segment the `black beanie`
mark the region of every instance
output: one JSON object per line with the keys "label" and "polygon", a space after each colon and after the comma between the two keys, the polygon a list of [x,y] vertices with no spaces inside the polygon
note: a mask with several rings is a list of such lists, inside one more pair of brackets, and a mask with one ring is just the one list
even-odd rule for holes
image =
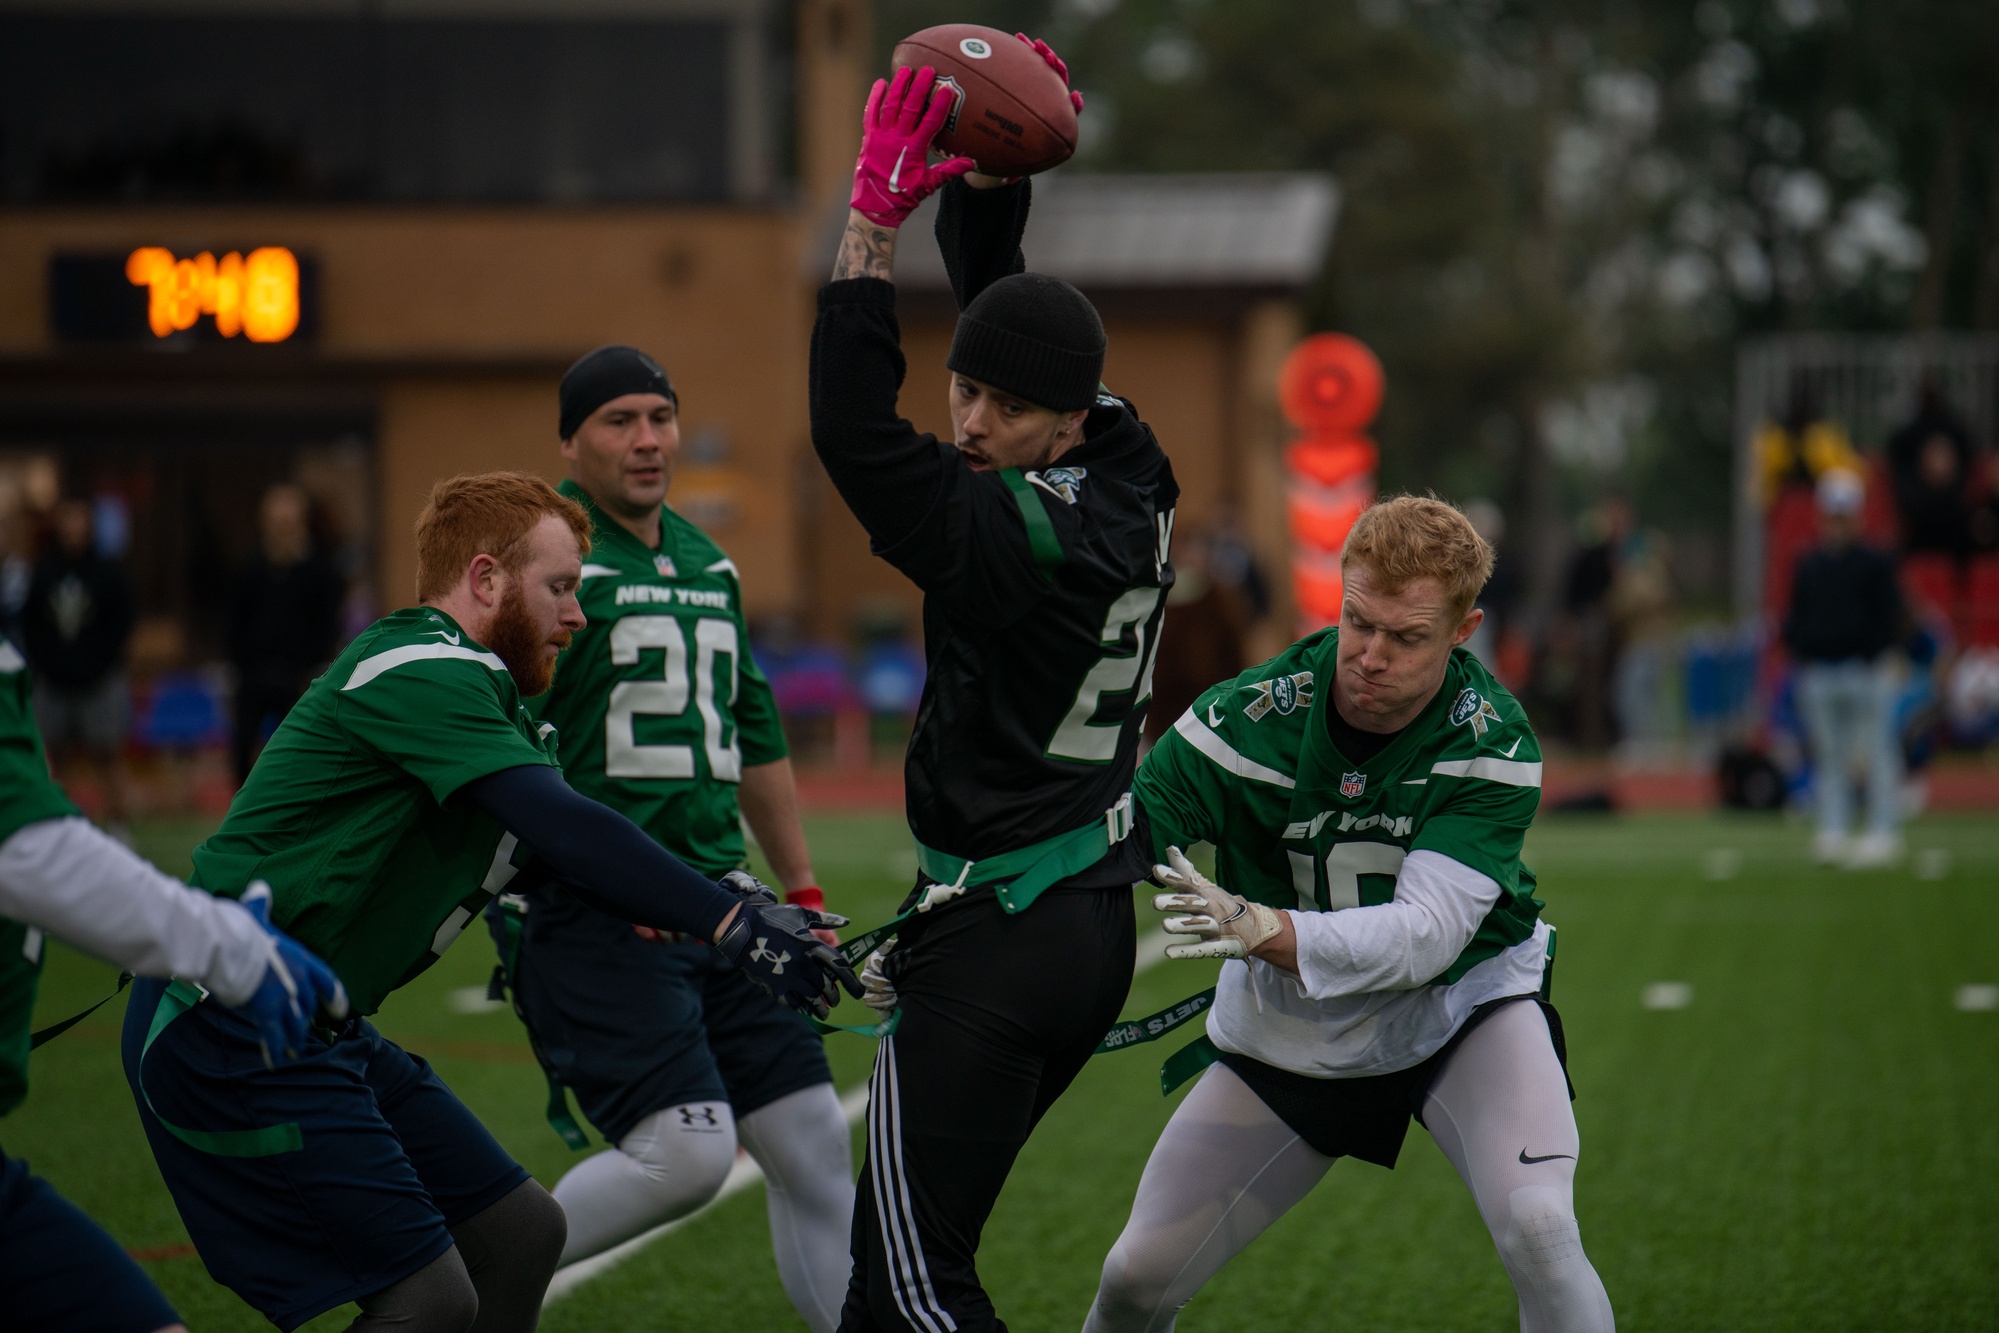
{"label": "black beanie", "polygon": [[643,352],[627,345],[607,345],[592,351],[575,362],[563,376],[560,386],[560,413],[559,438],[568,440],[595,410],[615,398],[634,393],[656,393],[677,403],[677,397],[663,368]]}
{"label": "black beanie", "polygon": [[1055,412],[1090,408],[1099,390],[1107,341],[1100,318],[1088,299],[1067,281],[1041,274],[1021,273],[1003,277],[983,290],[960,315],[946,364],[948,369]]}

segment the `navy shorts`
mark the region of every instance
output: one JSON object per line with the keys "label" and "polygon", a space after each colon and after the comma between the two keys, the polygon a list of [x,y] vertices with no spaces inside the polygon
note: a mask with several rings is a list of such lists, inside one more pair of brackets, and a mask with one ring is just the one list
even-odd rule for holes
{"label": "navy shorts", "polygon": [[[123,1062],[151,1148],[185,1225],[210,1274],[286,1331],[325,1311],[392,1285],[440,1257],[454,1242],[449,1231],[507,1195],[529,1177],[421,1058],[411,1055],[359,1019],[346,1024],[330,1041],[313,1038],[299,1059],[267,1071],[251,1024],[219,1003],[201,1002],[180,1014],[163,981],[135,981],[123,1031]],[[172,1019],[152,1035],[156,1017]]]}
{"label": "navy shorts", "polygon": [[146,1333],[181,1322],[177,1314],[143,1271],[110,1235],[40,1178],[30,1174],[26,1162],[0,1154],[0,1294],[0,1325],[14,1333]]}
{"label": "navy shorts", "polygon": [[593,1126],[613,1144],[655,1111],[692,1102],[727,1101],[739,1119],[799,1089],[832,1082],[821,1039],[804,1018],[773,999],[704,942],[652,942],[638,937],[629,925],[590,907],[556,884],[530,897],[514,980],[520,1010],[540,1050]]}

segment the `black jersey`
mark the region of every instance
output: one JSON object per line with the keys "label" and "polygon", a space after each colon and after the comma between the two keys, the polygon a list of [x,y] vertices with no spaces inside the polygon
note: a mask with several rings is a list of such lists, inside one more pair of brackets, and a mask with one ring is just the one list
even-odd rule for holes
{"label": "black jersey", "polygon": [[[1045,470],[974,471],[950,443],[917,431],[895,411],[905,372],[892,283],[862,277],[822,288],[812,347],[811,410],[813,442],[837,488],[871,536],[873,550],[922,587],[928,674],[905,767],[907,814],[917,840],[940,851],[975,860],[1016,850],[1099,820],[1131,787],[1167,592],[1173,581],[1169,544],[1178,489],[1167,457],[1130,403],[1104,393],[1087,416],[1083,441]],[[1025,268],[1019,247],[1030,195],[1026,184],[985,191],[947,185],[937,230],[961,310],[991,280]],[[1125,839],[1095,866],[1061,882],[1072,887],[1127,885],[1145,874],[1151,847],[1141,835]]]}

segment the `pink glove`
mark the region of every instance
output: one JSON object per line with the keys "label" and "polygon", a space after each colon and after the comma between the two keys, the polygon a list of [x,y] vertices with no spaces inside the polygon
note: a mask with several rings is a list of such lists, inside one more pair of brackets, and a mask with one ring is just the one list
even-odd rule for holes
{"label": "pink glove", "polygon": [[[1027,44],[1042,57],[1045,61],[1063,80],[1066,86],[1068,82],[1068,70],[1066,64],[1045,41],[1038,39],[1031,39],[1023,33],[1016,32],[1017,39]],[[1069,93],[1069,98],[1076,112],[1080,115],[1084,106],[1084,98],[1080,92],[1072,89]]]}
{"label": "pink glove", "polygon": [[956,157],[932,166],[926,163],[932,142],[954,107],[951,93],[933,97],[936,81],[934,69],[927,66],[915,71],[907,67],[896,70],[892,80],[876,80],[864,113],[862,146],[857,160],[850,206],[880,226],[898,228],[921,202],[950,179],[974,169],[971,157]]}

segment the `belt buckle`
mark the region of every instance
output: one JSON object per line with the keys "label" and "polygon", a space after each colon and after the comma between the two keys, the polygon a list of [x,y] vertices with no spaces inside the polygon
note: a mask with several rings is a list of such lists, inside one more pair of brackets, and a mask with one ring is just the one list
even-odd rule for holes
{"label": "belt buckle", "polygon": [[1135,822],[1133,814],[1133,801],[1131,792],[1125,792],[1105,814],[1108,841],[1112,846],[1122,841],[1132,833]]}

